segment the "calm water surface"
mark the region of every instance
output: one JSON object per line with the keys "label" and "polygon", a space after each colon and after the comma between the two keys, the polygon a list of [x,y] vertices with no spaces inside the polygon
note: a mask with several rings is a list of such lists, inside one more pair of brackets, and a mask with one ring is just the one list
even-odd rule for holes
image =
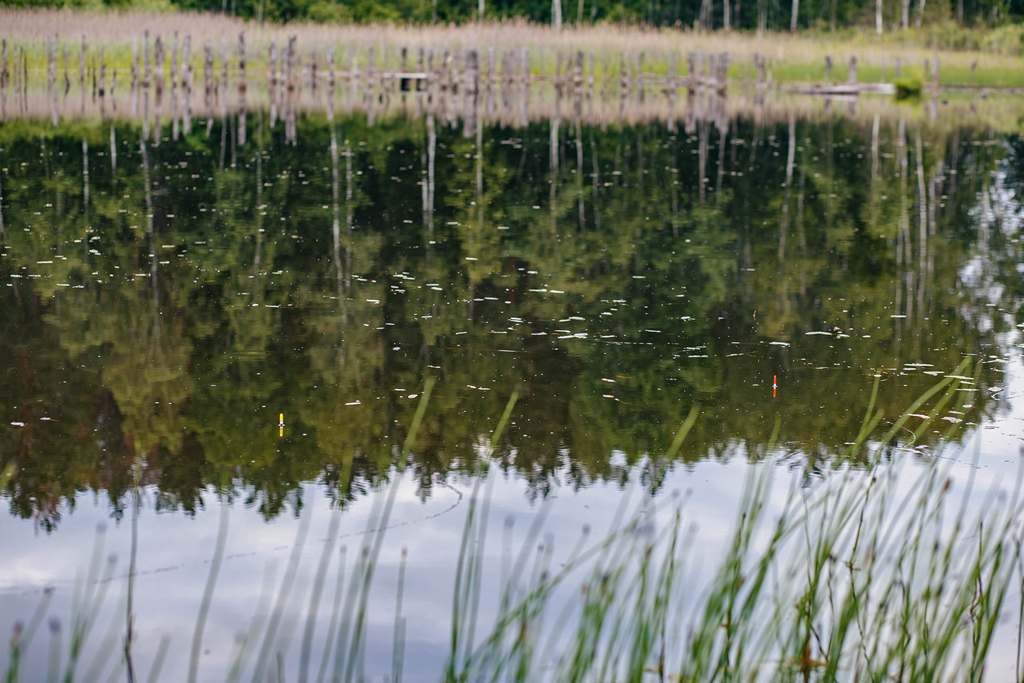
{"label": "calm water surface", "polygon": [[[409,555],[404,600],[406,679],[436,680],[446,657],[453,574],[470,493],[483,471],[492,493],[485,576],[496,585],[534,518],[545,513],[545,541],[566,555],[585,525],[606,530],[629,507],[655,506],[681,491],[700,542],[694,577],[710,572],[735,520],[744,480],[751,471],[775,470],[769,509],[779,510],[792,486],[813,487],[835,468],[856,469],[842,454],[860,430],[876,377],[884,429],[922,393],[968,360],[955,401],[911,448],[894,441],[885,457],[903,464],[949,457],[953,478],[987,488],[1015,477],[1024,427],[1020,350],[1024,140],[975,127],[827,117],[703,122],[672,132],[662,125],[590,127],[564,121],[466,132],[439,120],[300,117],[294,136],[251,111],[242,137],[235,117],[158,139],[129,124],[0,122],[0,413],[0,490],[0,633],[31,617],[48,586],[55,589],[50,611],[67,623],[75,585],[95,552],[115,557],[87,661],[105,677],[114,672],[121,641],[132,572],[135,655],[143,671],[169,636],[165,680],[185,680],[190,643],[219,529],[226,523],[226,550],[205,631],[199,680],[223,680],[240,638],[287,582],[284,667],[295,670],[317,565],[328,535],[340,537],[351,561],[390,482],[400,481],[371,601],[365,673],[379,681],[391,670],[395,593],[403,550]],[[411,453],[401,449],[427,380],[437,380]],[[49,662],[47,638],[40,636],[26,656],[31,680],[43,679]],[[1002,642],[991,662],[993,681],[1013,674],[1013,641]],[[698,420],[674,459],[663,457],[681,423],[696,406]],[[500,443],[489,439],[513,392],[518,397]],[[326,632],[334,579],[323,595],[317,629]],[[497,608],[486,587],[480,620]]]}

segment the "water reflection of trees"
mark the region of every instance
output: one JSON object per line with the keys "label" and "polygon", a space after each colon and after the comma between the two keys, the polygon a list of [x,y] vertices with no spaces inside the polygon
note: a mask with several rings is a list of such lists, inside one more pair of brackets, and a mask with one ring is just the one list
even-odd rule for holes
{"label": "water reflection of trees", "polygon": [[[411,467],[427,497],[435,476],[472,471],[484,439],[514,388],[522,395],[498,461],[542,495],[557,475],[573,486],[626,476],[621,464],[656,458],[695,402],[703,412],[681,459],[763,457],[776,416],[782,420],[781,444],[811,461],[836,452],[861,426],[873,373],[883,375],[878,405],[894,416],[935,380],[924,371],[953,369],[965,352],[999,359],[1007,308],[1020,297],[1016,244],[997,221],[980,218],[997,187],[1020,186],[1018,140],[989,142],[978,131],[910,129],[903,125],[792,122],[764,127],[743,120],[671,133],[657,127],[586,128],[567,122],[464,133],[430,122],[302,119],[294,146],[258,116],[246,144],[201,129],[173,144],[140,144],[138,130],[78,124],[55,130],[12,123],[3,137],[4,293],[2,350],[4,423],[15,423],[0,447],[0,466],[17,465],[8,487],[14,512],[51,527],[76,490],[103,490],[116,512],[131,481],[130,465],[140,458],[159,507],[193,509],[210,483],[272,515],[295,504],[299,481],[322,478],[345,500],[389,472],[425,375],[440,378]],[[967,422],[998,409],[985,389],[1002,381],[996,362],[979,365],[978,391],[964,395]],[[783,400],[769,400],[770,375],[782,377]],[[287,415],[287,436],[276,438],[277,413]]]}

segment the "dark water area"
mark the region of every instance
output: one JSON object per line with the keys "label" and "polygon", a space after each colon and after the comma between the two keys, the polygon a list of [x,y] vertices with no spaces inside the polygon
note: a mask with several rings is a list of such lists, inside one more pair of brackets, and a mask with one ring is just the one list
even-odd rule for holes
{"label": "dark water area", "polygon": [[[1024,139],[981,128],[834,117],[697,122],[690,131],[655,125],[584,126],[568,120],[467,131],[430,119],[300,116],[294,136],[250,111],[243,141],[236,120],[215,120],[176,140],[144,138],[131,122],[0,123],[0,508],[0,546],[11,560],[0,576],[0,628],[27,617],[45,584],[69,587],[99,520],[123,538],[133,509],[180,530],[149,537],[169,559],[149,563],[152,570],[188,564],[194,569],[167,573],[188,625],[199,600],[221,505],[247,520],[244,545],[257,554],[235,585],[262,585],[258,536],[289,538],[302,510],[332,507],[355,513],[392,478],[406,479],[403,502],[416,519],[437,514],[430,528],[456,545],[462,517],[443,517],[488,465],[503,483],[505,512],[533,510],[556,497],[585,520],[591,505],[612,508],[625,490],[656,499],[677,488],[721,489],[707,523],[732,519],[744,471],[760,463],[776,464],[810,487],[835,463],[861,466],[848,445],[881,434],[934,383],[953,374],[958,391],[936,420],[912,419],[885,448],[885,459],[923,459],[989,429],[996,460],[1013,459],[1024,430],[1013,409],[1020,382],[1021,227],[1024,222]],[[413,449],[401,448],[427,381],[435,382]],[[408,650],[425,675],[437,658],[426,636]],[[514,393],[517,399],[499,444],[488,441]],[[666,457],[677,431],[692,413],[696,418],[683,446]],[[885,415],[869,435],[860,434],[870,404]],[[429,612],[430,583],[419,591]]]}

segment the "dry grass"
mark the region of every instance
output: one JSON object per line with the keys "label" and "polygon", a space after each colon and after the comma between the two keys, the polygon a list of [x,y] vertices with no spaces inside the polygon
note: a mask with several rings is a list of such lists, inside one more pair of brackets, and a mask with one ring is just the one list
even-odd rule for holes
{"label": "dry grass", "polygon": [[820,35],[713,33],[607,25],[585,26],[556,32],[545,26],[516,21],[458,25],[421,26],[292,24],[286,25],[262,24],[222,16],[186,13],[104,12],[60,10],[0,9],[0,36],[41,53],[43,42],[55,35],[77,44],[82,35],[94,46],[103,45],[124,56],[133,37],[140,37],[146,29],[153,35],[192,34],[194,56],[201,53],[201,46],[208,43],[219,51],[233,48],[240,32],[245,31],[252,56],[261,64],[271,40],[283,45],[291,35],[297,36],[300,53],[320,52],[334,46],[340,60],[376,47],[380,60],[396,60],[398,48],[446,50],[465,48],[493,49],[498,53],[528,47],[534,72],[551,72],[557,51],[593,53],[599,71],[617,70],[622,59],[633,60],[643,53],[647,71],[664,74],[675,55],[683,69],[689,52],[729,53],[733,77],[753,77],[753,55],[760,54],[769,59],[775,81],[819,80],[823,76],[825,55],[831,55],[836,65],[832,77],[845,80],[847,59],[856,55],[863,82],[891,78],[898,59],[906,70],[922,72],[925,60],[938,55],[941,64],[940,77],[944,83],[968,83],[992,86],[1024,86],[1024,60],[1016,57],[975,52],[939,51],[899,44],[896,36],[885,40],[855,36],[842,39]]}

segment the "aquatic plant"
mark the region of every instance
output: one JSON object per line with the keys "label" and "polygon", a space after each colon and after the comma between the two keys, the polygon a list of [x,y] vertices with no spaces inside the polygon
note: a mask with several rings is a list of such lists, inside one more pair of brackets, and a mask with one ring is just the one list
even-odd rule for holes
{"label": "aquatic plant", "polygon": [[[839,458],[828,476],[811,487],[794,483],[777,518],[768,520],[772,470],[763,468],[748,477],[728,548],[709,580],[695,587],[691,566],[702,550],[691,527],[686,497],[667,499],[615,518],[626,520],[597,540],[585,529],[566,559],[556,565],[551,542],[540,542],[545,515],[538,514],[500,589],[499,610],[491,624],[479,623],[489,505],[486,476],[478,478],[470,500],[456,566],[445,681],[838,680],[982,680],[1001,613],[1015,577],[1020,579],[1021,478],[1009,491],[988,492],[979,506],[972,478],[958,489],[950,475],[950,465],[937,457],[914,467],[893,462],[959,398],[955,377],[946,376],[879,433],[884,417],[875,407],[876,385],[858,439],[849,448],[867,464],[862,470]],[[369,596],[398,483],[398,476],[378,500],[346,587],[343,560],[338,565],[328,630],[316,681],[362,681]],[[262,608],[239,644],[229,681],[250,670],[254,680],[284,680],[285,621],[281,619],[308,527],[308,516],[300,524],[285,574],[268,612]],[[90,680],[106,670],[110,635],[84,675],[80,657],[110,583],[100,579],[103,547],[99,540],[86,578],[77,589],[69,648],[54,648],[65,681]],[[315,637],[315,611],[323,593],[334,544],[323,548],[303,631],[299,681],[311,679],[310,643]],[[392,681],[402,679],[405,626],[402,607],[406,559],[403,553],[394,612]],[[46,611],[45,599],[27,627],[16,628],[6,682],[24,681],[19,658]],[[434,385],[426,383],[402,450],[412,450]],[[513,393],[489,441],[491,449],[499,443],[517,402]],[[694,411],[681,426],[670,447],[679,450],[696,420]],[[559,590],[577,595],[563,612],[553,615]],[[219,564],[219,539],[203,606],[208,605]],[[151,678],[158,676],[166,648],[161,647]],[[914,431],[906,429],[909,419],[923,420]],[[963,426],[952,422],[946,437]],[[950,375],[967,372],[965,362]]]}

